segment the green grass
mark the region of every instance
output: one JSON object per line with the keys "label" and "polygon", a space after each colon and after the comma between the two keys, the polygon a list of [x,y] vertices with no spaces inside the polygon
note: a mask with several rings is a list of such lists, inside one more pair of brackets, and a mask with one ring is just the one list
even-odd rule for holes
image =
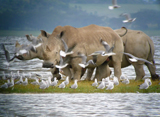
{"label": "green grass", "polygon": [[[0,88],[0,93],[138,93],[136,92],[143,93],[160,93],[160,88],[159,81],[152,81],[152,85],[147,89],[146,90],[142,90],[138,89],[138,85],[142,84],[145,81],[141,80],[136,82],[132,80],[131,79],[130,84],[126,85],[121,83],[117,86],[115,86],[113,90],[99,89],[95,88],[97,87],[93,87],[90,85],[94,82],[92,81],[82,81],[78,82],[78,87],[77,89],[73,89],[69,88],[73,83],[73,81],[70,82],[69,85],[65,86],[67,87],[63,89],[61,89],[57,87],[50,87],[46,89],[39,89],[39,87],[38,85],[34,85],[30,84],[33,80],[29,80],[29,83],[27,86],[20,85],[16,85],[13,87],[6,89],[4,89]],[[0,85],[7,81],[5,81],[1,80]],[[59,81],[58,86],[62,81]]]}

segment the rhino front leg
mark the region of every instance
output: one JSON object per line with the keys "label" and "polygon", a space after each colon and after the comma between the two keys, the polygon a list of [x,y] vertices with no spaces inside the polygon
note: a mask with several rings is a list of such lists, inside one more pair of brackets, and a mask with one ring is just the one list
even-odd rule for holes
{"label": "rhino front leg", "polygon": [[120,82],[121,70],[121,62],[115,61],[113,61],[114,72],[114,76],[116,76]]}
{"label": "rhino front leg", "polygon": [[68,66],[62,69],[65,76],[69,76],[69,80],[73,79],[72,78],[72,73],[70,67],[71,66]]}
{"label": "rhino front leg", "polygon": [[59,81],[61,79],[61,75],[59,73],[59,69],[58,69],[54,67],[55,68],[51,68],[50,70],[52,74],[53,78],[52,79],[53,82],[54,78],[55,76]]}
{"label": "rhino front leg", "polygon": [[88,68],[88,73],[87,71],[86,79],[84,79],[90,81],[94,70],[94,68]]}
{"label": "rhino front leg", "polygon": [[105,62],[101,65],[97,67],[97,72],[96,73],[100,75],[97,75],[98,80],[101,81],[103,77],[104,78],[107,77],[111,75],[111,71],[109,67],[107,60],[106,62]]}
{"label": "rhino front leg", "polygon": [[134,64],[131,65],[133,65],[135,69],[136,77],[135,81],[142,79],[145,75],[144,69],[143,68],[143,64],[132,63]]}

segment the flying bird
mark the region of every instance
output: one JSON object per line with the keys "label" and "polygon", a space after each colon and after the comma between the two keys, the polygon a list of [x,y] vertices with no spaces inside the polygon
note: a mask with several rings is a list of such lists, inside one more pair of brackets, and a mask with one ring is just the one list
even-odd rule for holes
{"label": "flying bird", "polygon": [[111,48],[107,42],[101,39],[100,38],[100,43],[104,46],[105,50],[105,53],[101,56],[109,56],[116,55],[114,52],[113,54],[114,44]]}
{"label": "flying bird", "polygon": [[[62,56],[60,56],[60,64],[59,65],[55,65],[55,67],[61,69],[67,67],[68,64],[67,61],[63,60]],[[65,59],[65,58],[64,57],[64,59]]]}
{"label": "flying bird", "polygon": [[105,50],[106,51],[100,50],[101,51],[96,51],[88,56],[93,56],[93,61],[96,61],[97,59],[98,54],[99,55],[104,56],[108,56],[108,57],[113,55],[117,55],[114,53],[113,52],[114,46],[110,47],[108,43],[107,42],[102,40],[103,39],[100,39],[100,43],[104,46]]}
{"label": "flying bird", "polygon": [[42,38],[39,39],[31,34],[32,35],[26,35],[27,40],[29,41],[35,46],[43,42]]}
{"label": "flying bird", "polygon": [[139,59],[139,61],[143,61],[150,64],[153,64],[145,59],[136,57],[133,55],[129,53],[125,53],[125,52],[122,54],[129,55],[127,56],[132,57],[128,59],[132,62],[137,62]]}
{"label": "flying bird", "polygon": [[120,15],[123,16],[127,19],[122,21],[124,22],[122,23],[127,23],[132,22],[136,20],[136,18],[131,18],[130,14],[126,13],[124,13]]}
{"label": "flying bird", "polygon": [[68,55],[69,55],[73,54],[73,50],[72,52],[73,48],[77,45],[75,44],[70,48],[69,49],[66,43],[62,38],[61,40],[64,46],[65,52],[61,50],[60,53],[61,56],[66,57]]}
{"label": "flying bird", "polygon": [[82,58],[82,62],[78,64],[83,68],[86,68],[88,66],[92,64],[93,65],[97,65],[92,61],[94,60],[88,60],[90,61],[86,62],[87,58],[88,57],[84,55],[86,54],[80,54],[82,53],[78,52],[78,56]]}
{"label": "flying bird", "polygon": [[112,0],[112,6],[107,7],[111,10],[113,10],[113,9],[121,7],[122,6],[117,5],[117,0]]}

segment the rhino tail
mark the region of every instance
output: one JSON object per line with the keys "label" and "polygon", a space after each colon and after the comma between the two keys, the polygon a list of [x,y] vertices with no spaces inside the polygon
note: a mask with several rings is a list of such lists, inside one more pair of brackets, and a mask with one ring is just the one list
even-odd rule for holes
{"label": "rhino tail", "polygon": [[150,37],[147,38],[148,42],[148,43],[150,47],[150,52],[148,58],[148,60],[153,62],[154,66],[155,65],[154,56],[155,50],[153,42],[150,38]]}
{"label": "rhino tail", "polygon": [[120,37],[122,37],[126,35],[128,31],[126,27],[121,27],[121,29],[125,29],[125,33],[123,34],[119,34]]}

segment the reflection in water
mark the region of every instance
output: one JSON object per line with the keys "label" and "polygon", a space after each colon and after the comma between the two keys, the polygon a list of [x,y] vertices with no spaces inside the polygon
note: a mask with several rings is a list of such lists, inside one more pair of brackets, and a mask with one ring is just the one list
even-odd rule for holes
{"label": "reflection in water", "polygon": [[[51,74],[49,70],[50,69],[42,68],[42,60],[36,59],[31,60],[21,61],[17,59],[14,59],[16,60],[12,63],[10,65],[9,70],[4,64],[0,64],[0,76],[2,73],[2,71],[4,71],[9,74],[10,72],[11,71],[16,73],[17,70],[20,70],[20,73],[24,72],[25,73],[31,72],[33,73],[37,73],[41,74],[46,78],[51,75]],[[16,40],[17,42],[18,40],[20,44],[29,44],[29,43],[26,38],[27,37],[20,37],[8,36],[6,37],[0,37],[0,43],[4,43],[5,44],[7,49],[11,52],[11,56],[13,56],[14,48]],[[159,50],[160,42],[160,37],[158,36],[155,37],[151,37],[154,43],[155,47],[155,54],[154,58],[155,58],[156,65],[157,71],[156,69],[157,74],[160,74],[160,64],[157,63],[160,63],[160,54]],[[122,72],[126,74],[130,79],[135,78],[135,72],[133,66],[128,66],[130,67],[122,68]],[[3,63],[5,62],[5,58],[4,53],[1,48],[0,51],[0,59],[1,63]],[[146,76],[150,76],[150,74],[147,67],[145,65],[144,67],[144,71],[145,69]],[[112,70],[113,72],[113,69]]]}
{"label": "reflection in water", "polygon": [[89,116],[87,117],[95,116],[159,116],[160,114],[160,94],[156,93],[146,94],[125,93],[125,94],[118,93],[112,94],[97,93],[91,94],[82,94],[84,93],[76,94],[71,94],[64,93],[60,94],[0,94],[0,116],[57,116],[59,117],[63,116],[67,117],[76,116]]}

